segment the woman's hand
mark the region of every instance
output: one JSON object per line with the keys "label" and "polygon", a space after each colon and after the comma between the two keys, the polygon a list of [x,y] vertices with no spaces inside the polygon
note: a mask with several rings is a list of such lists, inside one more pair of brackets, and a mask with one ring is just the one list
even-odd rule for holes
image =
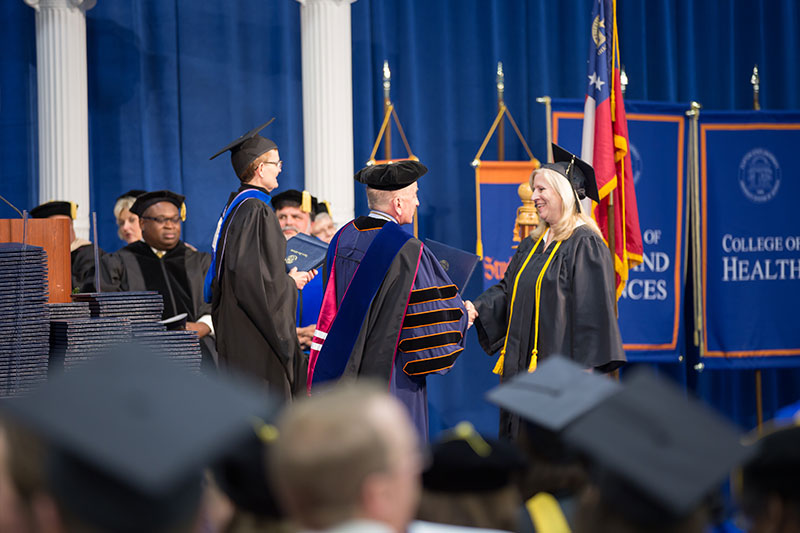
{"label": "woman's hand", "polygon": [[474,321],[478,316],[478,312],[472,302],[468,300],[463,301],[468,314],[468,329],[472,326]]}

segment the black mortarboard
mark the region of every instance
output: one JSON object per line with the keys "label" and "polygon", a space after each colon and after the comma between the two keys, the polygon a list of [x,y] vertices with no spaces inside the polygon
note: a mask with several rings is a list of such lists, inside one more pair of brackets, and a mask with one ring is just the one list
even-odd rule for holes
{"label": "black mortarboard", "polygon": [[688,517],[722,482],[733,468],[749,455],[749,451],[739,442],[739,432],[728,422],[698,401],[687,399],[684,392],[647,371],[632,372],[622,391],[612,396],[567,428],[564,434],[565,441],[591,459],[590,470],[604,502],[632,521],[639,524],[668,523]]}
{"label": "black mortarboard", "polygon": [[168,190],[161,190],[159,191],[149,192],[139,195],[130,209],[131,212],[141,217],[148,208],[153,205],[160,202],[170,202],[178,208],[180,213],[181,219],[185,221],[186,210],[184,201],[186,197]]}
{"label": "black mortarboard", "polygon": [[316,198],[311,195],[308,191],[301,191],[293,189],[289,189],[273,196],[271,202],[272,207],[276,211],[287,205],[293,205],[301,208],[301,210],[312,215],[312,217],[316,215],[318,202]]}
{"label": "black mortarboard", "polygon": [[432,463],[422,474],[424,489],[440,492],[476,492],[496,490],[507,486],[512,483],[513,475],[522,471],[525,465],[525,460],[521,452],[510,442],[496,439],[485,439],[475,431],[474,427],[467,422],[462,422],[452,430],[443,434],[432,446]]}
{"label": "black mortarboard", "polygon": [[231,162],[237,176],[241,179],[250,164],[257,158],[266,152],[277,148],[276,143],[257,134],[276,119],[272,118],[269,121],[251,130],[226,146],[218,152],[209,158],[212,160],[226,151],[231,151]]}
{"label": "black mortarboard", "polygon": [[116,201],[118,201],[124,198],[131,198],[135,199],[139,196],[146,193],[148,191],[142,190],[134,189],[126,192],[117,197]]}
{"label": "black mortarboard", "polygon": [[762,494],[773,492],[783,496],[795,498],[800,497],[800,425],[794,424],[790,426],[775,429],[766,434],[752,445],[759,450],[755,456],[743,467],[741,480],[743,488],[746,492],[754,492]]}
{"label": "black mortarboard", "polygon": [[42,219],[57,215],[68,216],[74,220],[77,215],[77,209],[78,205],[73,202],[65,201],[50,201],[33,208],[30,212],[30,216],[33,218]]}
{"label": "black mortarboard", "polygon": [[277,430],[274,426],[260,422],[227,453],[215,463],[212,470],[215,480],[220,488],[238,508],[259,516],[279,519],[285,516],[269,482],[267,455],[273,442],[278,435]]}
{"label": "black mortarboard", "polygon": [[366,185],[371,188],[381,190],[398,190],[408,186],[416,181],[426,173],[428,169],[424,165],[417,161],[411,160],[403,160],[394,162],[368,166],[360,170],[355,176],[355,180]]}
{"label": "black mortarboard", "polygon": [[573,154],[553,143],[552,145],[554,162],[545,164],[540,168],[548,168],[553,170],[566,177],[569,181],[576,193],[579,201],[586,197],[588,197],[599,203],[599,196],[593,167]]}
{"label": "black mortarboard", "polygon": [[269,400],[261,391],[243,383],[203,376],[175,366],[165,358],[143,352],[141,348],[127,346],[103,355],[54,378],[28,396],[2,401],[0,407],[48,440],[51,451],[48,466],[49,487],[61,506],[84,522],[109,531],[154,531],[189,520],[199,505],[203,467],[251,430],[253,417],[266,418],[271,409]]}
{"label": "black mortarboard", "polygon": [[606,377],[589,373],[584,368],[562,356],[554,355],[544,360],[537,368],[535,372],[518,374],[501,385],[490,390],[486,396],[489,401],[522,418],[555,433],[559,433],[570,424],[612,395],[622,390],[619,385]]}
{"label": "black mortarboard", "polygon": [[318,200],[316,205],[315,214],[317,215],[325,213],[330,215],[331,213],[330,209],[329,202],[325,200]]}

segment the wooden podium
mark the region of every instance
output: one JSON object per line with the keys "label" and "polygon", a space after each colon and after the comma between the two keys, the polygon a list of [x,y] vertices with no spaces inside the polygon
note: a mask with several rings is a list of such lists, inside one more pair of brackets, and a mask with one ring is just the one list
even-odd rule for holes
{"label": "wooden podium", "polygon": [[[27,223],[26,243],[44,248],[47,255],[49,299],[49,303],[63,303],[70,302],[71,286],[70,229],[70,219],[32,219],[28,218]],[[16,242],[21,243],[23,238],[23,219],[0,219],[0,242]]]}

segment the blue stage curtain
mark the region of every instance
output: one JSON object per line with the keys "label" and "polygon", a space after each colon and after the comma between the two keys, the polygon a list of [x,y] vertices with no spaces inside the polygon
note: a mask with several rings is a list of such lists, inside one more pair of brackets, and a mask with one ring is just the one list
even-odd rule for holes
{"label": "blue stage curtain", "polygon": [[[121,246],[111,212],[115,197],[129,188],[170,188],[187,195],[188,215],[183,237],[208,251],[217,216],[230,191],[239,186],[226,155],[209,162],[208,157],[242,133],[276,115],[277,120],[264,134],[277,141],[285,164],[280,189],[304,186],[299,4],[293,0],[240,0],[220,3],[185,0],[100,0],[87,16],[91,206],[98,213],[100,245],[110,251]],[[537,96],[581,98],[585,91],[591,0],[359,0],[352,4],[354,155],[357,168],[368,158],[382,117],[381,63],[388,58],[393,75],[392,97],[413,149],[431,171],[421,182],[420,235],[472,250],[475,244],[474,175],[470,164],[496,113],[495,62],[504,61],[507,104],[537,157],[546,157],[544,106],[535,102]],[[628,99],[687,103],[694,98],[708,109],[751,109],[750,73],[755,62],[760,66],[762,107],[775,110],[800,108],[798,69],[800,10],[795,0],[618,0],[622,60],[630,80]],[[31,208],[38,199],[35,26],[34,11],[19,0],[0,2],[0,193],[19,206]],[[488,371],[493,361],[481,353],[471,332],[468,349],[447,378],[431,378],[432,432],[470,416],[486,432],[495,430],[493,414],[482,400],[483,391],[497,380]],[[747,427],[753,424],[752,375],[707,372],[697,376],[687,373],[687,383]],[[796,374],[765,371],[765,407],[783,402],[787,388],[797,397]],[[506,159],[520,159],[526,156],[510,127],[506,127]],[[481,284],[475,275],[465,294],[474,298]],[[367,209],[362,190],[356,189],[357,212]],[[396,158],[405,152],[395,132],[392,153]],[[484,160],[496,157],[495,141],[488,146]],[[14,216],[6,204],[0,204],[0,217]]]}

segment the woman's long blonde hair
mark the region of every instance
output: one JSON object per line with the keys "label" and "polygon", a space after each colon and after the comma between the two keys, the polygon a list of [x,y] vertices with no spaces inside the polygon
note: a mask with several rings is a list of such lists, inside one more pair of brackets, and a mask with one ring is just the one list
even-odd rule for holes
{"label": "woman's long blonde hair", "polygon": [[594,220],[586,214],[577,210],[575,194],[569,181],[561,174],[554,170],[546,168],[540,168],[533,171],[529,179],[529,183],[532,190],[535,177],[539,175],[543,176],[550,187],[557,191],[561,199],[562,207],[562,215],[558,222],[552,225],[540,219],[540,223],[531,235],[537,240],[549,227],[552,231],[554,240],[564,241],[571,236],[579,220],[584,223],[602,238],[602,233]]}

